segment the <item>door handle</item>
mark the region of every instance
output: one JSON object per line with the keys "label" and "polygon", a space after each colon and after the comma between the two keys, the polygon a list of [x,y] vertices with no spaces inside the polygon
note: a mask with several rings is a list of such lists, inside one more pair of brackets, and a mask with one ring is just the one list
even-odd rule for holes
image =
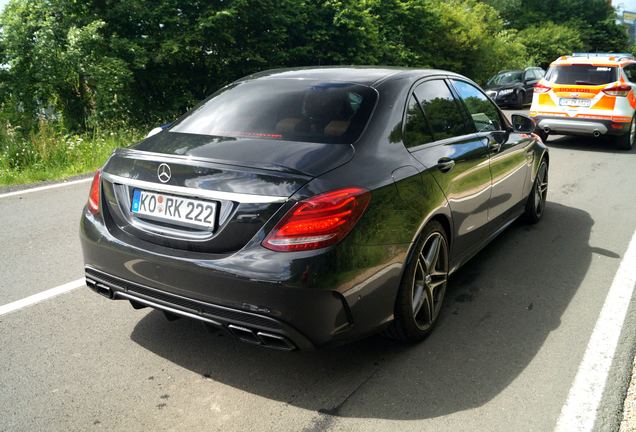
{"label": "door handle", "polygon": [[449,158],[444,157],[438,160],[437,168],[442,172],[448,172],[453,169],[455,165],[455,161]]}

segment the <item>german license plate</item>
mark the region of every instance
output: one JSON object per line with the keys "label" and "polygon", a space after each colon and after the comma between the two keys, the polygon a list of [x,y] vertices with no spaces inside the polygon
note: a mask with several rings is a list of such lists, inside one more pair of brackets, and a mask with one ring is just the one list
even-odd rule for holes
{"label": "german license plate", "polygon": [[591,100],[589,99],[583,99],[565,98],[561,98],[559,102],[561,106],[580,107],[587,107],[591,106]]}
{"label": "german license plate", "polygon": [[214,228],[216,212],[216,203],[212,202],[175,196],[135,189],[133,195],[131,210],[133,214],[160,221],[210,229]]}

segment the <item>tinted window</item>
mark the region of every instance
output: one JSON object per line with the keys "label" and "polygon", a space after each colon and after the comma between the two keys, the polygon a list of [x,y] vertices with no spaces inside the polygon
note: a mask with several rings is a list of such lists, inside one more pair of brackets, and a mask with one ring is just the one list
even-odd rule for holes
{"label": "tinted window", "polygon": [[478,132],[501,130],[502,128],[499,112],[492,102],[476,87],[466,82],[462,81],[452,80],[454,87],[466,106],[471,116],[476,129]]}
{"label": "tinted window", "polygon": [[435,140],[439,140],[467,134],[473,132],[461,110],[445,82],[441,80],[434,80],[423,83],[416,88],[414,92],[424,111]]}
{"label": "tinted window", "polygon": [[414,95],[411,95],[407,109],[403,140],[404,144],[408,147],[412,147],[431,142],[433,139],[428,123],[418,102]]}
{"label": "tinted window", "polygon": [[376,100],[376,92],[369,87],[346,83],[337,83],[308,80],[264,79],[235,84],[222,89],[177,122],[169,131],[174,132],[219,136],[275,139],[327,143],[352,143],[359,137],[369,118]]}
{"label": "tinted window", "polygon": [[549,82],[557,84],[582,85],[600,85],[610,83],[617,80],[617,67],[585,65],[559,65],[551,67],[546,76],[546,78]]}
{"label": "tinted window", "polygon": [[631,64],[633,65],[628,65],[623,68],[625,74],[630,82],[632,82],[636,81],[636,65]]}

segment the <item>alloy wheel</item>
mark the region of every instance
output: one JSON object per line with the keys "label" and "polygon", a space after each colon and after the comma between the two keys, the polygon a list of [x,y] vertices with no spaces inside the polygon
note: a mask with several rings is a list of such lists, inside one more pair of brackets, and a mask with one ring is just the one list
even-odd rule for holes
{"label": "alloy wheel", "polygon": [[426,330],[434,324],[439,314],[444,297],[448,275],[448,247],[445,239],[440,232],[432,232],[426,240],[418,256],[412,286],[412,306],[413,316],[418,327],[422,330]]}
{"label": "alloy wheel", "polygon": [[535,191],[535,197],[534,201],[535,207],[535,211],[537,216],[541,216],[544,209],[547,196],[548,182],[548,174],[547,165],[544,163],[542,163],[539,169],[537,176]]}

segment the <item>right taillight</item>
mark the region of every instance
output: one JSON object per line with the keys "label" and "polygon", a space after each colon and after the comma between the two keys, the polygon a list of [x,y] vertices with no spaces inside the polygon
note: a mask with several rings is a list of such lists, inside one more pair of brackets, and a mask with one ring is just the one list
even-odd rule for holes
{"label": "right taillight", "polygon": [[626,84],[617,84],[607,88],[603,89],[603,92],[611,96],[613,96],[626,97],[629,93],[631,90],[631,86],[630,86]]}
{"label": "right taillight", "polygon": [[98,170],[95,174],[92,181],[89,194],[87,205],[88,208],[91,213],[95,214],[99,212],[100,204],[100,194],[101,174],[101,170]]}
{"label": "right taillight", "polygon": [[551,87],[541,83],[541,81],[534,86],[534,92],[537,93],[545,93],[551,90]]}
{"label": "right taillight", "polygon": [[284,252],[309,250],[322,248],[339,242],[351,231],[366,209],[371,199],[370,192],[362,188],[352,187],[330,191],[296,203],[272,230],[262,243],[263,246],[271,250]]}

